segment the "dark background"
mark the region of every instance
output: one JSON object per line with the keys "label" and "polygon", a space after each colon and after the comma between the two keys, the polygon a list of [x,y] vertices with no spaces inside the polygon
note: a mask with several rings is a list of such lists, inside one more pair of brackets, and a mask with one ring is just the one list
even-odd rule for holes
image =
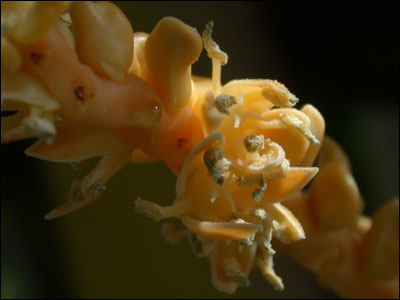
{"label": "dark background", "polygon": [[[326,121],[326,133],[336,139],[347,152],[353,167],[354,176],[366,203],[365,212],[369,215],[389,199],[399,195],[399,111],[398,107],[399,55],[398,2],[392,2],[214,2],[127,2],[116,2],[129,18],[135,32],[141,31],[150,32],[160,18],[173,15],[202,32],[205,24],[210,20],[214,21],[213,37],[229,56],[229,63],[222,70],[222,82],[243,78],[263,78],[276,79],[283,83],[300,99],[299,106],[310,103],[319,109]],[[176,246],[166,244],[160,234],[160,225],[135,213],[132,202],[139,195],[163,204],[171,203],[174,193],[174,177],[162,164],[132,165],[124,169],[111,183],[103,198],[95,205],[55,221],[45,222],[42,216],[52,208],[66,200],[70,182],[83,174],[77,174],[67,165],[58,165],[27,158],[22,152],[32,141],[1,145],[1,298],[128,297],[191,297],[233,297],[217,293],[211,284],[207,260],[193,257],[187,244]],[[252,275],[250,289],[240,289],[234,297],[275,298],[328,298],[334,295],[318,287],[313,275],[301,269],[296,263],[279,257],[276,262],[278,274],[283,277],[286,287],[284,293],[276,294],[257,271]],[[210,76],[211,63],[204,53],[192,69],[196,75]]]}

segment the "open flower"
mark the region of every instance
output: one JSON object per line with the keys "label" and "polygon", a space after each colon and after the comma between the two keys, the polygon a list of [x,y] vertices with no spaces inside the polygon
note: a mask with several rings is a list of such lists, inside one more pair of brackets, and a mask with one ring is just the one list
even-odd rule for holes
{"label": "open flower", "polygon": [[[286,244],[306,237],[301,225],[294,216],[281,202],[302,189],[319,170],[311,166],[317,154],[324,131],[324,122],[322,117],[314,107],[308,105],[299,110],[292,108],[299,100],[287,90],[285,86],[274,80],[234,80],[223,86],[220,85],[220,68],[227,60],[227,56],[211,38],[211,25],[209,24],[203,34],[204,45],[213,63],[213,79],[193,78],[193,91],[188,105],[197,113],[202,120],[205,138],[192,148],[179,172],[176,187],[176,196],[173,206],[162,207],[142,199],[136,201],[137,211],[157,220],[173,217],[180,218],[186,229],[184,236],[189,236],[195,253],[200,256],[209,255],[210,259],[213,283],[221,292],[234,293],[238,286],[247,286],[249,272],[257,266],[269,282],[278,290],[283,290],[283,282],[275,273],[273,267],[273,256],[275,252],[271,243],[273,237]],[[180,234],[167,225],[169,229],[164,231],[168,240],[175,240]]]}

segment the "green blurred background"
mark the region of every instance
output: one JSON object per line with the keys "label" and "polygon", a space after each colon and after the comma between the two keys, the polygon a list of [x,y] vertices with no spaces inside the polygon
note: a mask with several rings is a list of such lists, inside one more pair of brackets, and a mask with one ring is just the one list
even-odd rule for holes
{"label": "green blurred background", "polygon": [[[50,222],[43,220],[44,214],[65,201],[72,181],[83,176],[90,168],[78,173],[68,165],[54,164],[25,157],[23,151],[32,141],[1,145],[1,298],[306,298],[333,298],[334,294],[319,287],[313,274],[306,272],[295,262],[283,257],[276,257],[276,271],[285,280],[286,290],[281,293],[276,293],[257,271],[252,274],[250,287],[230,296],[217,292],[211,283],[208,259],[195,258],[185,240],[181,245],[167,245],[160,233],[161,225],[135,213],[133,202],[138,196],[167,205],[174,199],[175,178],[164,165],[158,163],[147,165],[129,165],[110,183],[105,194],[95,205]],[[160,18],[167,16],[175,16],[201,31],[210,19],[215,23],[213,37],[229,55],[229,63],[223,69],[223,82],[240,78],[267,78],[280,80],[300,99],[299,107],[309,102],[318,108],[325,118],[327,125],[326,132],[340,143],[348,154],[352,163],[355,177],[366,203],[365,211],[368,215],[399,192],[399,140],[398,77],[399,57],[398,2],[322,2],[141,2],[116,2],[130,19],[135,32],[141,31],[150,32]],[[196,75],[210,76],[211,64],[204,52],[193,68]]]}

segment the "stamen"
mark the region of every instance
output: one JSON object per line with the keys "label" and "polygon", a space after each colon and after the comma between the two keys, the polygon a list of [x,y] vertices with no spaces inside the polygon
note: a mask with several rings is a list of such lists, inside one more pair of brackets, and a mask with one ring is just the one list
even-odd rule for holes
{"label": "stamen", "polygon": [[184,213],[186,208],[186,204],[182,198],[180,201],[172,205],[173,206],[162,207],[155,203],[139,198],[135,202],[135,209],[137,213],[142,214],[152,219],[157,222],[158,222],[162,219],[174,217],[180,217]]}
{"label": "stamen", "polygon": [[237,103],[234,97],[229,95],[224,94],[220,94],[220,95],[216,97],[215,102],[217,108],[219,112],[229,115],[230,113],[229,109],[232,105],[237,104]]}
{"label": "stamen", "polygon": [[224,271],[227,277],[231,278],[232,279],[241,287],[248,287],[249,285],[249,281],[242,271],[238,262],[235,258],[231,257],[229,257],[224,259],[223,264]]}
{"label": "stamen", "polygon": [[212,39],[211,35],[212,33],[213,21],[210,21],[206,26],[206,27],[202,34],[203,38],[204,46],[206,50],[208,55],[212,60],[212,81],[213,91],[215,95],[219,94],[221,89],[221,66],[226,64],[228,60],[228,55],[220,49],[217,43]]}
{"label": "stamen", "polygon": [[180,172],[177,178],[176,189],[176,194],[177,194],[176,198],[179,199],[183,194],[186,185],[187,175],[189,168],[189,166],[191,162],[195,156],[197,154],[214,141],[219,140],[223,143],[224,141],[224,137],[222,133],[221,132],[217,132],[211,135],[210,135],[194,146],[191,151],[188,155]]}
{"label": "stamen", "polygon": [[273,286],[277,291],[282,291],[284,288],[284,286],[281,278],[278,276],[276,274],[273,267],[273,257],[272,255],[268,253],[267,249],[260,247],[262,254],[263,258],[258,260],[258,264],[261,271],[264,276]]}
{"label": "stamen", "polygon": [[157,222],[158,222],[162,219],[163,215],[162,215],[160,207],[156,203],[150,202],[140,198],[138,198],[135,202],[135,209],[137,213],[145,215],[145,216],[150,218]]}
{"label": "stamen", "polygon": [[222,188],[223,196],[225,196],[227,200],[228,200],[231,207],[232,214],[236,214],[236,205],[233,198],[228,189],[229,186],[232,180],[234,174],[231,172],[228,176],[227,180],[223,183]]}
{"label": "stamen", "polygon": [[251,215],[252,215],[255,222],[263,224],[264,228],[263,236],[261,236],[261,243],[263,244],[267,251],[270,255],[274,255],[276,252],[272,247],[271,243],[273,235],[273,230],[271,220],[271,218],[263,208],[257,208],[252,211]]}
{"label": "stamen", "polygon": [[218,148],[209,148],[204,154],[203,158],[205,165],[206,165],[209,172],[210,177],[219,184],[221,185],[224,181],[224,176],[232,164],[230,161],[223,156],[224,154],[222,149]]}
{"label": "stamen", "polygon": [[204,101],[202,105],[202,112],[203,118],[205,122],[205,135],[209,134],[218,130],[221,126],[224,119],[224,115],[223,113],[219,111],[215,97],[211,90],[208,90],[205,94]]}
{"label": "stamen", "polygon": [[245,147],[248,152],[252,153],[262,149],[264,149],[264,135],[260,134],[262,135],[249,135],[245,137],[244,142]]}
{"label": "stamen", "polygon": [[291,127],[293,127],[303,134],[311,143],[315,145],[319,145],[321,143],[320,142],[305,125],[301,120],[292,114],[288,113],[281,113],[280,116],[282,122]]}
{"label": "stamen", "polygon": [[259,184],[260,184],[260,188],[253,191],[252,194],[253,199],[257,202],[259,202],[263,197],[265,191],[267,187],[267,184],[263,176],[262,175]]}
{"label": "stamen", "polygon": [[215,59],[220,61],[222,65],[225,65],[228,61],[228,55],[220,49],[218,44],[211,38],[213,26],[214,25],[213,21],[209,21],[206,25],[206,27],[202,35],[204,43],[204,46],[206,50],[208,55],[211,59]]}

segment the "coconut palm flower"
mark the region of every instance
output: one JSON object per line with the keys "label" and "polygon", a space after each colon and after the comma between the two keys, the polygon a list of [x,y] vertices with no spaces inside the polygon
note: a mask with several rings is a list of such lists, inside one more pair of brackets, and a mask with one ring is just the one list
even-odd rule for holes
{"label": "coconut palm flower", "polygon": [[[136,211],[158,221],[169,218],[179,218],[185,228],[177,229],[169,223],[163,224],[163,232],[167,240],[176,243],[183,237],[189,238],[196,255],[210,257],[213,284],[218,290],[231,294],[240,286],[247,286],[249,272],[258,267],[267,280],[278,290],[283,290],[283,282],[273,269],[273,257],[278,249],[304,262],[305,266],[317,273],[321,270],[307,254],[311,247],[320,250],[315,257],[324,256],[325,232],[312,226],[299,205],[306,197],[300,192],[319,170],[313,165],[323,140],[325,123],[317,109],[310,105],[295,109],[298,100],[283,84],[271,79],[243,79],[221,84],[221,69],[228,61],[228,56],[212,38],[212,22],[207,24],[202,36],[195,29],[172,17],[162,18],[150,34],[134,32],[128,20],[116,6],[108,2],[31,2],[2,1],[1,8],[1,109],[17,112],[1,120],[1,135],[2,143],[33,137],[40,139],[25,152],[30,156],[51,161],[79,164],[93,157],[101,157],[100,162],[83,180],[72,185],[70,201],[50,212],[45,218],[53,219],[93,203],[100,197],[110,179],[129,162],[164,161],[177,176],[176,196],[171,206],[163,207],[140,198],[135,201]],[[329,226],[353,226],[361,213],[359,197],[350,191],[357,201],[350,201],[345,205],[326,205],[328,187],[331,182],[345,183],[341,165],[335,178],[322,174],[309,189],[312,204],[321,215],[321,224]],[[212,79],[192,76],[190,67],[199,58],[203,45],[212,62]],[[288,199],[312,237],[310,244],[297,242],[306,238],[302,225],[285,204]],[[379,250],[367,246],[370,269],[381,271],[373,262]],[[365,243],[373,244],[380,232],[379,221]],[[332,288],[342,292],[341,285],[331,284]],[[312,241],[318,241],[319,247],[313,247]],[[360,273],[348,272],[353,278]],[[397,273],[389,268],[391,277]],[[284,248],[290,244],[300,246]]]}

